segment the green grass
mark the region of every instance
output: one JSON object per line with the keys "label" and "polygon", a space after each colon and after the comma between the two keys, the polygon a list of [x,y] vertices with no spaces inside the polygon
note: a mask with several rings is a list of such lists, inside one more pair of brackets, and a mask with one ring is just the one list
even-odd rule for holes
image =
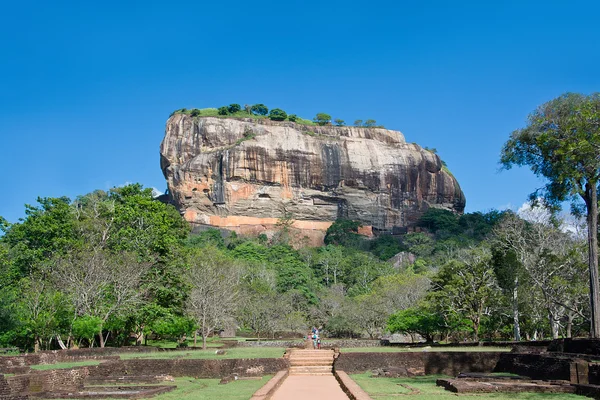
{"label": "green grass", "polygon": [[175,383],[178,387],[174,391],[154,397],[154,399],[163,400],[212,400],[217,399],[240,400],[247,400],[251,398],[253,394],[269,380],[272,376],[265,376],[260,380],[239,380],[231,382],[227,384],[219,384],[219,379],[175,378]]}
{"label": "green grass", "polygon": [[[268,375],[256,380],[241,380],[233,381],[227,384],[219,384],[220,379],[196,379],[192,377],[183,377],[175,378],[174,383],[166,382],[160,385],[168,385],[172,384],[177,386],[176,390],[153,397],[153,399],[164,400],[212,400],[217,399],[240,400],[247,400],[251,398],[254,393],[271,379],[272,376]],[[127,387],[127,384],[120,384],[119,387]],[[104,387],[110,387],[113,385],[100,385]],[[135,383],[130,386],[140,386]]]}
{"label": "green grass", "polygon": [[508,352],[512,349],[509,347],[475,346],[469,347],[436,347],[426,348],[412,347],[414,348],[406,347],[402,347],[382,346],[380,347],[371,347],[341,348],[340,352]]}
{"label": "green grass", "polygon": [[[441,387],[435,386],[436,379],[446,377],[444,376],[426,376],[410,378],[372,378],[370,372],[360,374],[352,374],[351,378],[375,400],[396,400],[408,395],[412,390],[413,394],[408,397],[412,400],[432,400],[455,399],[456,397],[472,399],[518,400],[528,400],[557,399],[571,400],[582,399],[582,397],[577,395],[559,393],[557,394],[533,393],[511,393],[469,394],[459,395],[445,390]],[[407,387],[400,386],[405,384]],[[414,392],[418,390],[418,394]]]}
{"label": "green grass", "polygon": [[219,355],[215,354],[215,349],[199,350],[183,350],[163,352],[139,353],[121,353],[120,358],[124,360],[131,359],[215,359],[227,359],[272,358],[277,358],[282,357],[285,351],[284,347],[268,348],[258,348],[251,347],[247,348],[237,348],[225,349],[226,355]]}
{"label": "green grass", "polygon": [[30,369],[37,370],[41,370],[62,369],[67,369],[76,367],[89,366],[95,366],[100,364],[100,361],[92,360],[85,361],[73,362],[68,362],[52,364],[32,365]]}

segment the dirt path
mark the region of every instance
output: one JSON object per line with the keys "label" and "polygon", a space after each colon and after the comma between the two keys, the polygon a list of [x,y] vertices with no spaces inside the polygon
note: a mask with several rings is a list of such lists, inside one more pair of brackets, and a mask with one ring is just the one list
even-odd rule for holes
{"label": "dirt path", "polygon": [[333,375],[317,376],[303,375],[292,375],[287,377],[281,386],[277,390],[271,400],[348,400],[348,398],[341,388]]}

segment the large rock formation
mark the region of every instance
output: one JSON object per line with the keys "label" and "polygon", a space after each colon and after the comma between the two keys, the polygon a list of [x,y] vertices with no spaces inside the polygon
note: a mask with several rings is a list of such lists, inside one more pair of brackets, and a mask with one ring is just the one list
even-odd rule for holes
{"label": "large rock formation", "polygon": [[343,217],[361,221],[369,232],[371,228],[382,231],[413,225],[422,213],[432,206],[461,213],[465,205],[465,198],[455,178],[446,171],[437,155],[412,143],[407,144],[401,132],[377,128],[368,128],[300,125],[290,122],[275,122],[264,119],[257,120],[190,116],[176,113],[167,121],[166,134],[161,146],[161,167],[168,183],[171,199],[190,223],[226,228],[242,233],[272,232],[279,219],[286,213],[292,214],[294,228],[301,230],[315,243],[321,241],[325,231],[336,218]]}

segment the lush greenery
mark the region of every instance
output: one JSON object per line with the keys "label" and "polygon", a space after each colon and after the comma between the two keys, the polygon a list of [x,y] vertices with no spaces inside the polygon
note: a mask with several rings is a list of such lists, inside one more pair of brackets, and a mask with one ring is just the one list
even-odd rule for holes
{"label": "lush greenery", "polygon": [[[187,346],[193,336],[194,344],[209,347],[209,337],[219,330],[236,325],[256,338],[305,333],[310,326],[320,326],[328,336],[375,337],[389,330],[433,340],[447,340],[511,338],[517,326],[528,338],[585,333],[588,313],[585,298],[587,281],[581,273],[581,244],[552,223],[526,221],[509,212],[471,213],[459,216],[445,210],[431,209],[420,218],[420,231],[395,236],[383,234],[370,240],[359,234],[359,222],[339,219],[328,229],[324,247],[307,248],[290,227],[294,215],[288,215],[278,223],[279,232],[271,237],[246,238],[231,234],[225,237],[215,228],[190,237],[189,228],[174,208],[153,199],[151,191],[136,184],[106,191],[98,191],[70,200],[66,198],[39,198],[37,206],[26,206],[26,217],[15,224],[2,223],[4,234],[1,238],[0,345],[33,350],[63,346],[89,346],[120,345],[167,339]],[[514,285],[516,276],[529,290],[520,292]]]}
{"label": "lush greenery", "polygon": [[[270,109],[263,104],[245,105],[243,108],[240,104],[234,103],[227,106],[222,106],[217,108],[191,109],[183,108],[175,111],[170,115],[181,114],[189,115],[193,117],[228,117],[239,118],[270,119],[276,121],[289,121],[304,125],[318,125],[323,126],[332,124],[332,117],[328,114],[324,113],[317,113],[313,119],[306,119],[298,117],[296,114],[289,114],[283,110],[278,108]],[[359,127],[372,127],[383,128],[383,125],[377,125],[376,121],[372,119],[364,120],[355,120],[354,126]],[[334,126],[345,126],[344,120],[335,118],[333,121]]]}
{"label": "lush greenery", "polygon": [[579,215],[584,213],[587,217],[588,237],[588,260],[591,288],[590,292],[592,337],[600,338],[600,284],[598,278],[598,188],[600,182],[600,161],[598,154],[600,147],[600,93],[595,93],[589,96],[571,93],[567,93],[538,107],[528,118],[528,123],[525,128],[516,130],[504,146],[501,160],[505,167],[509,168],[514,165],[529,166],[536,175],[545,178],[548,183],[541,189],[536,190],[531,196],[533,201],[538,201],[539,196],[548,205],[558,209],[562,201],[571,200],[574,214]]}

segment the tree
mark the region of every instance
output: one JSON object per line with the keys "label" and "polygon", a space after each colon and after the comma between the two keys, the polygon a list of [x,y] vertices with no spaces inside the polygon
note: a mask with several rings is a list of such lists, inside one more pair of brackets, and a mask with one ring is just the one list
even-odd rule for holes
{"label": "tree", "polygon": [[363,120],[358,119],[360,120],[355,120],[354,122],[354,126],[357,127],[362,127],[363,125]]}
{"label": "tree", "polygon": [[81,316],[95,317],[101,321],[98,332],[100,341],[100,347],[104,347],[105,341],[102,328],[109,318],[122,313],[130,313],[142,303],[145,294],[142,285],[142,279],[150,268],[150,264],[146,262],[140,262],[135,254],[124,252],[112,254],[102,248],[85,248],[79,251],[73,251],[63,256],[56,257],[53,261],[54,265],[53,276],[56,286],[62,290],[68,297],[72,305],[74,316],[73,320]]}
{"label": "tree", "polygon": [[226,106],[221,106],[223,107],[219,107],[217,111],[218,113],[218,115],[228,115],[229,113],[229,108]]}
{"label": "tree", "polygon": [[442,268],[438,274],[433,280],[433,292],[429,295],[432,300],[450,312],[454,312],[465,317],[472,323],[473,337],[475,341],[479,341],[479,329],[482,317],[490,312],[489,309],[496,291],[496,283],[491,261],[491,252],[484,246],[461,250],[457,255],[456,259],[450,259]]}
{"label": "tree", "polygon": [[341,119],[334,119],[334,122],[336,126],[343,126],[345,125],[345,121]]}
{"label": "tree", "polygon": [[188,265],[187,282],[192,286],[186,306],[188,312],[195,320],[199,328],[203,342],[202,348],[206,349],[207,336],[233,316],[238,293],[237,287],[240,277],[240,273],[238,265],[214,247],[206,247],[202,249],[193,249],[188,255],[187,261]]}
{"label": "tree", "polygon": [[376,125],[376,121],[372,119],[369,119],[365,121],[363,126],[366,127],[375,127]]}
{"label": "tree", "polygon": [[255,104],[250,107],[251,112],[256,115],[260,115],[265,116],[268,114],[269,110],[264,104]]}
{"label": "tree", "polygon": [[237,112],[241,111],[241,107],[239,104],[233,103],[234,104],[230,104],[227,108],[229,113],[232,114],[236,113]]}
{"label": "tree", "polygon": [[287,114],[285,111],[278,108],[275,108],[270,111],[268,116],[270,120],[279,121],[283,121],[287,118]]}
{"label": "tree", "polygon": [[325,244],[350,245],[356,244],[360,241],[361,237],[358,233],[358,229],[363,225],[360,222],[347,219],[339,218],[327,230],[324,240]]}
{"label": "tree", "polygon": [[292,114],[287,116],[288,120],[292,122],[296,122],[298,118],[297,116],[298,115]]}
{"label": "tree", "polygon": [[577,198],[583,199],[587,218],[588,234],[588,263],[590,280],[591,338],[600,338],[600,284],[598,276],[598,186],[600,179],[600,99],[600,93],[588,95],[567,93],[538,107],[528,118],[527,126],[512,133],[511,137],[504,145],[501,155],[501,162],[507,170],[514,165],[521,166],[529,166],[536,176],[544,177],[548,182],[544,187],[532,193],[532,199],[537,199],[540,195],[548,204],[558,207],[561,202],[568,200],[577,208]]}
{"label": "tree", "polygon": [[440,316],[423,306],[419,306],[399,311],[388,318],[388,329],[393,333],[399,332],[406,333],[411,335],[418,334],[424,338],[428,342],[433,342],[435,335],[442,332],[444,328],[444,321]]}
{"label": "tree", "polygon": [[329,114],[323,113],[318,113],[313,120],[313,121],[319,125],[323,126],[329,124],[331,121],[331,117]]}

